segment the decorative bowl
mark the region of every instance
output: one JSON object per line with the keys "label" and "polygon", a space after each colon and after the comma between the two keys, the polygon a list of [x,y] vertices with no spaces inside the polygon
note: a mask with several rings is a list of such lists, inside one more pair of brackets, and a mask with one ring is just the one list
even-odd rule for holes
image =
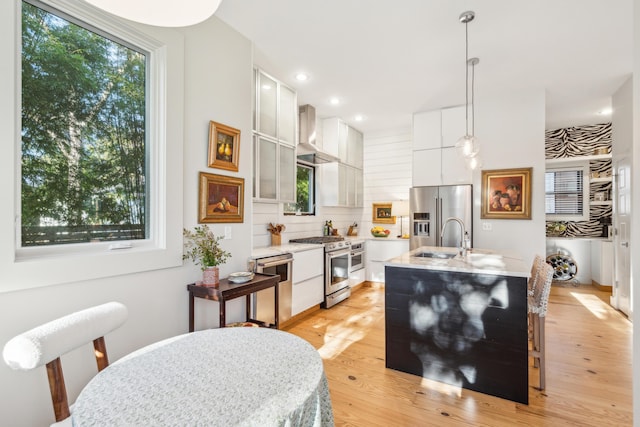
{"label": "decorative bowl", "polygon": [[371,234],[375,237],[388,237],[389,235],[385,233],[376,233],[372,232]]}
{"label": "decorative bowl", "polygon": [[231,273],[228,278],[229,281],[233,283],[244,283],[249,281],[253,279],[254,275],[254,273],[250,272],[237,272],[235,273]]}

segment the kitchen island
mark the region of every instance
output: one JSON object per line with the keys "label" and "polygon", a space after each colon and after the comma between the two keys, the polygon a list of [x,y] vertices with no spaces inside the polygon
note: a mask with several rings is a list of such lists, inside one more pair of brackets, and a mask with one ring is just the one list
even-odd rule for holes
{"label": "kitchen island", "polygon": [[387,261],[385,265],[385,321],[386,367],[464,388],[523,403],[528,405],[528,340],[527,317],[527,281],[530,269],[522,260],[486,250],[474,250],[462,257],[455,248],[422,247]]}

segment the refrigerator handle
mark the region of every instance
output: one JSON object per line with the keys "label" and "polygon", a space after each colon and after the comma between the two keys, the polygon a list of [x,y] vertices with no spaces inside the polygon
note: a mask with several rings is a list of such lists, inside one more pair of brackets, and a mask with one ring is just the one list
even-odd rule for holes
{"label": "refrigerator handle", "polygon": [[444,223],[443,212],[443,199],[439,197],[439,211],[438,215],[439,219],[439,224],[437,232],[437,234],[439,237],[439,245],[437,246],[443,246],[443,238],[441,232]]}
{"label": "refrigerator handle", "polygon": [[440,213],[441,212],[440,205],[440,198],[436,197],[435,200],[436,211],[434,225],[435,225],[435,229],[433,231],[435,235],[435,245],[437,246],[441,246],[440,233],[439,234],[440,226],[440,220],[441,222]]}

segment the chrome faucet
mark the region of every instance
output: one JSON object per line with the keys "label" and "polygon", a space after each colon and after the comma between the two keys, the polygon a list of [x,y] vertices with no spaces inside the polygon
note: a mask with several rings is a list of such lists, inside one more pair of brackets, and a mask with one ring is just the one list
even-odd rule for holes
{"label": "chrome faucet", "polygon": [[444,221],[441,232],[441,240],[443,239],[446,226],[449,222],[453,221],[457,222],[460,226],[460,238],[459,253],[461,257],[466,257],[467,247],[465,240],[467,238],[468,234],[465,229],[465,225],[461,219],[456,217],[449,217]]}

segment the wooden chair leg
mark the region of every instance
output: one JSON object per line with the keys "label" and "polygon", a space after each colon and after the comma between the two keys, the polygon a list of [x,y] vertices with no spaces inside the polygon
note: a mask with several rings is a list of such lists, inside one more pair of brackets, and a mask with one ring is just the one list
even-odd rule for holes
{"label": "wooden chair leg", "polygon": [[98,371],[101,371],[109,365],[108,357],[104,337],[99,337],[93,341],[94,346],[94,350]]}
{"label": "wooden chair leg", "polygon": [[56,422],[62,421],[70,416],[69,406],[60,357],[54,360],[46,364],[48,378],[54,411]]}

